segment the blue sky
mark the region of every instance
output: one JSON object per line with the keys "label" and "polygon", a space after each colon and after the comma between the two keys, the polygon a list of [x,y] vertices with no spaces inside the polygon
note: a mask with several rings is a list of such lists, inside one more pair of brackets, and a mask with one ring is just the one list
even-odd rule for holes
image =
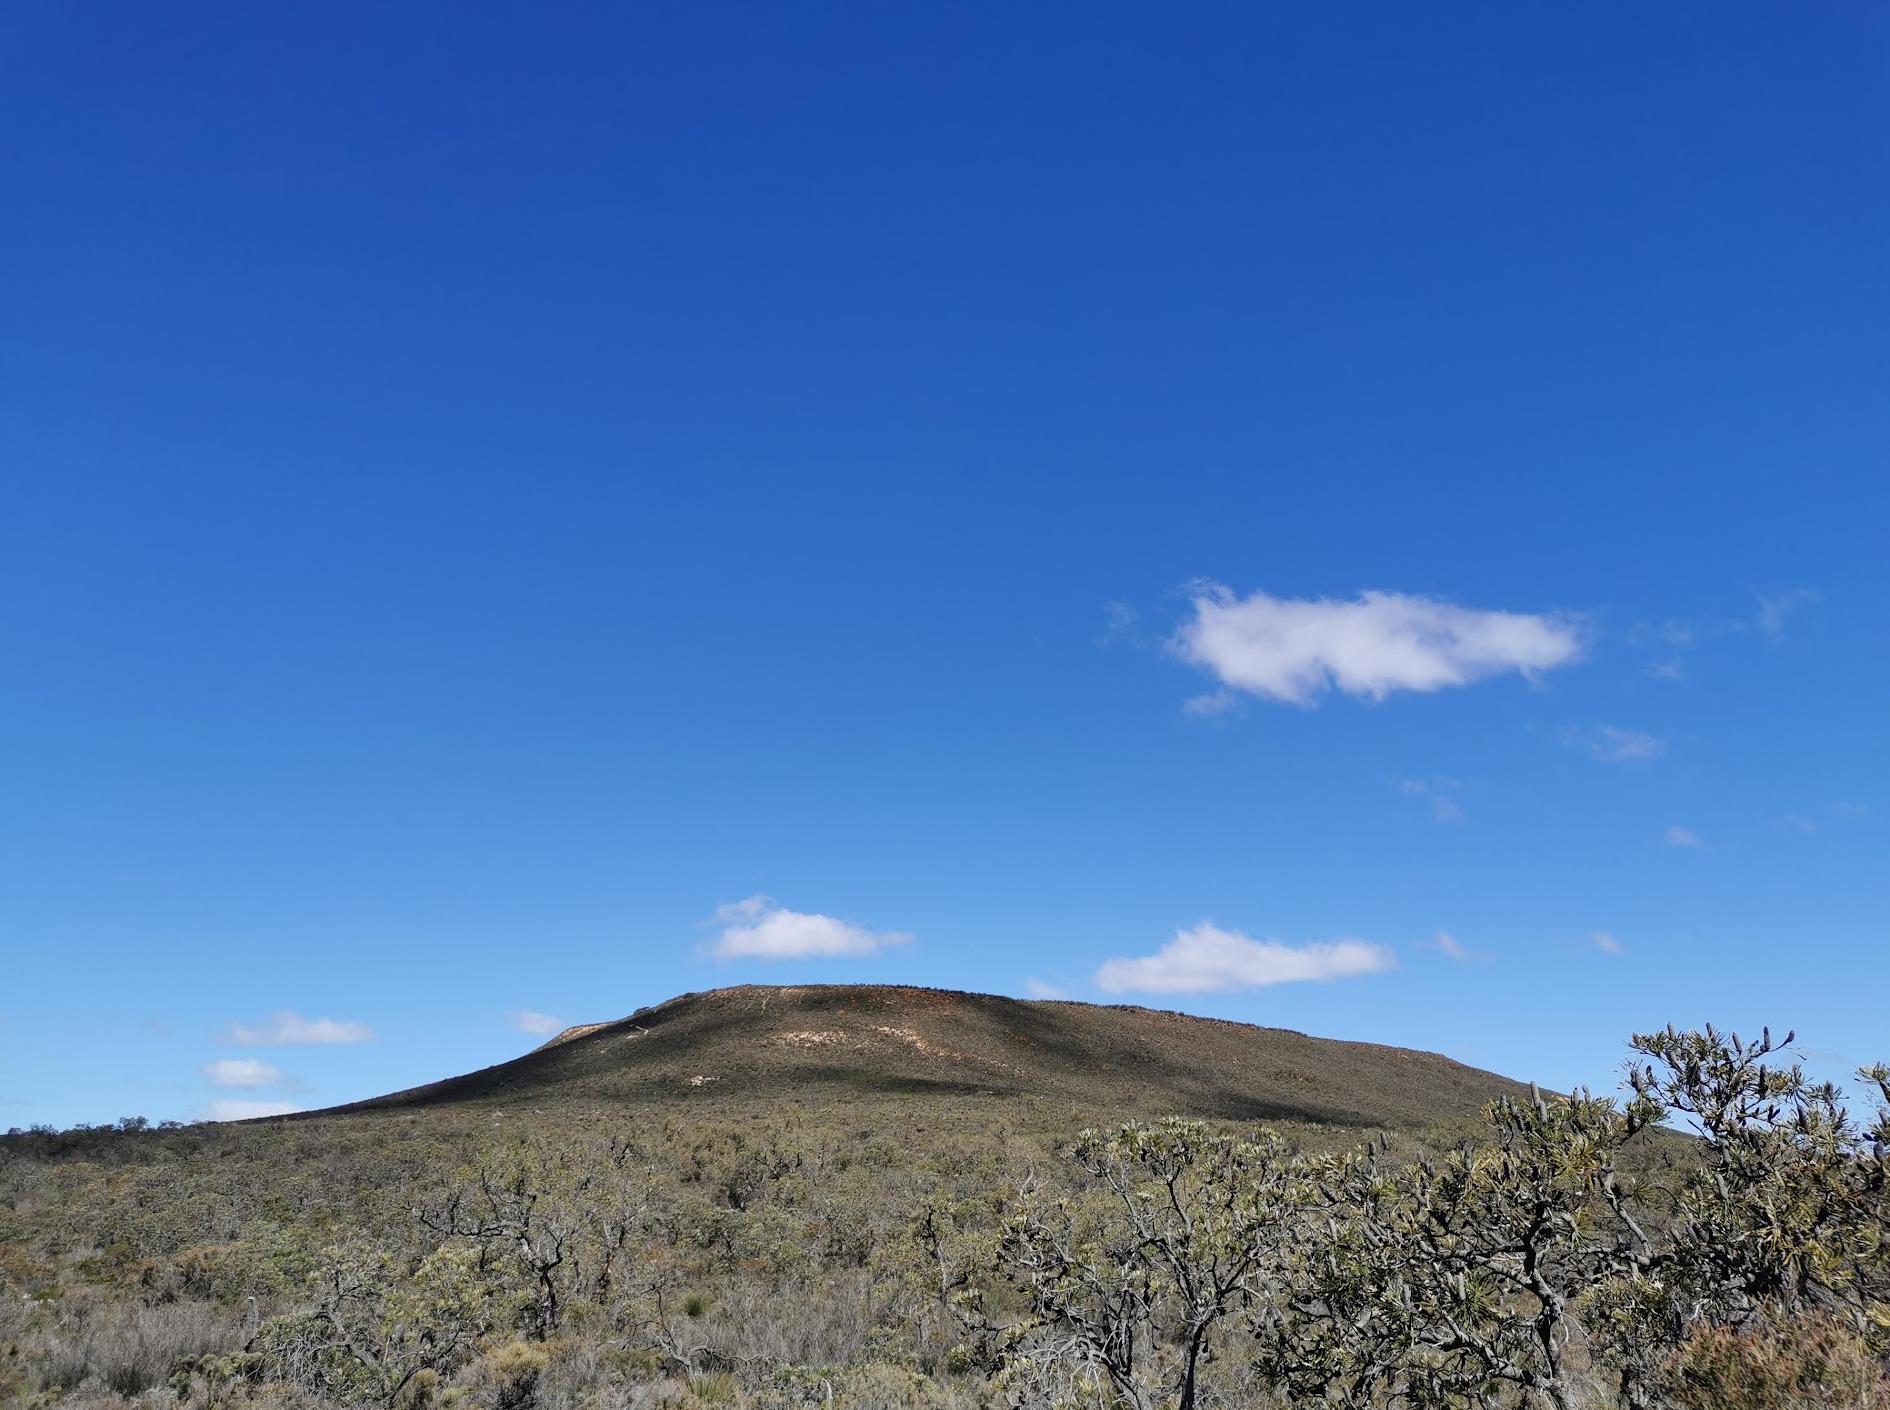
{"label": "blue sky", "polygon": [[614,1017],[681,991],[742,982],[883,981],[1138,1002],[1432,1050],[1549,1084],[1612,1083],[1629,1031],[1672,1022],[1797,1026],[1820,1073],[1889,1053],[1889,577],[1890,21],[1874,6],[1029,6],[167,7],[38,3],[0,19],[0,927],[0,1125],[176,1116],[346,1101],[507,1058],[540,1040],[525,1028]]}

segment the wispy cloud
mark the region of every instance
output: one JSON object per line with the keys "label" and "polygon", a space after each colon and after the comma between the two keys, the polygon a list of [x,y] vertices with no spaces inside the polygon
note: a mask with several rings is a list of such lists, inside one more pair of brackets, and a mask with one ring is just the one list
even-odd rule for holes
{"label": "wispy cloud", "polygon": [[1640,621],[1632,625],[1625,634],[1625,642],[1635,649],[1658,651],[1661,657],[1644,664],[1641,668],[1644,674],[1654,679],[1676,683],[1687,678],[1686,654],[1695,644],[1696,632],[1692,624],[1682,619],[1670,618],[1659,622]]}
{"label": "wispy cloud", "polygon": [[1612,956],[1617,956],[1625,953],[1626,947],[1611,933],[1600,931],[1590,933],[1589,940],[1599,951]]}
{"label": "wispy cloud", "polygon": [[710,923],[724,927],[710,949],[717,958],[787,959],[863,955],[870,954],[888,946],[909,943],[914,937],[907,932],[875,931],[829,915],[801,913],[783,908],[770,897],[758,895],[719,907]]}
{"label": "wispy cloud", "polygon": [[1240,698],[1232,691],[1224,688],[1188,698],[1182,704],[1183,713],[1199,718],[1214,718],[1228,713],[1236,709]]}
{"label": "wispy cloud", "polygon": [[1462,787],[1458,780],[1445,778],[1425,779],[1406,778],[1400,781],[1399,788],[1404,794],[1427,798],[1434,821],[1443,824],[1461,823],[1465,817],[1464,809],[1448,792]]}
{"label": "wispy cloud", "polygon": [[207,1119],[214,1122],[237,1121],[263,1117],[278,1116],[300,1112],[306,1108],[291,1102],[257,1099],[223,1098],[210,1102],[206,1111]]}
{"label": "wispy cloud", "polygon": [[1171,648],[1185,660],[1212,673],[1225,690],[1310,707],[1330,689],[1380,700],[1397,691],[1430,692],[1513,671],[1530,677],[1578,659],[1582,644],[1572,623],[1557,617],[1465,608],[1431,598],[1369,590],[1354,600],[1277,598],[1261,591],[1240,599],[1224,586],[1205,584],[1192,599],[1192,616],[1176,634]]}
{"label": "wispy cloud", "polygon": [[1630,626],[1624,636],[1631,646],[1642,647],[1654,645],[1684,650],[1693,646],[1696,636],[1696,630],[1693,624],[1685,619],[1671,617],[1658,622],[1639,621]]}
{"label": "wispy cloud", "polygon": [[1066,991],[1059,986],[1041,981],[1033,977],[1027,977],[1024,981],[1024,989],[1027,996],[1034,999],[1062,999],[1067,997]]}
{"label": "wispy cloud", "polygon": [[[1827,818],[1840,822],[1854,820],[1865,816],[1869,809],[1861,803],[1846,801],[1835,801],[1825,805],[1821,811]],[[1818,822],[1807,814],[1795,811],[1786,813],[1782,819],[1784,825],[1794,831],[1806,835],[1815,834],[1820,830]]]}
{"label": "wispy cloud", "polygon": [[1664,840],[1670,845],[1683,848],[1695,848],[1701,846],[1701,839],[1695,831],[1682,826],[1675,825],[1665,828]]}
{"label": "wispy cloud", "polygon": [[1096,972],[1095,983],[1106,992],[1192,993],[1266,987],[1289,982],[1328,980],[1395,968],[1395,955],[1384,946],[1353,938],[1291,946],[1276,939],[1260,940],[1204,922],[1178,933],[1154,955],[1108,959]]}
{"label": "wispy cloud", "polygon": [[324,1018],[308,1019],[292,1011],[276,1012],[266,1023],[256,1025],[232,1024],[229,1034],[231,1041],[247,1045],[342,1045],[366,1042],[374,1038],[374,1032],[367,1024],[356,1021]]}
{"label": "wispy cloud", "polygon": [[283,1086],[285,1081],[283,1073],[273,1065],[256,1059],[226,1059],[207,1064],[203,1070],[213,1085],[225,1088],[265,1088]]}
{"label": "wispy cloud", "polygon": [[1783,636],[1789,619],[1801,609],[1816,604],[1822,600],[1820,593],[1813,589],[1795,588],[1772,594],[1761,594],[1758,599],[1759,604],[1754,623],[1765,636],[1775,640]]}
{"label": "wispy cloud", "polygon": [[1649,761],[1664,755],[1666,748],[1665,741],[1645,732],[1617,727],[1603,723],[1586,730],[1564,730],[1562,736],[1565,743],[1583,750],[1599,760],[1612,763]]}
{"label": "wispy cloud", "polygon": [[508,1020],[515,1029],[523,1033],[540,1036],[551,1036],[563,1031],[568,1025],[562,1019],[530,1009],[517,1009],[508,1014]]}
{"label": "wispy cloud", "polygon": [[1118,600],[1106,603],[1104,610],[1104,626],[1098,644],[1105,645],[1120,642],[1137,646],[1153,645],[1143,636],[1140,613],[1133,605]]}
{"label": "wispy cloud", "polygon": [[1418,942],[1421,948],[1434,949],[1453,961],[1465,962],[1482,957],[1464,945],[1450,933],[1440,929],[1431,940]]}

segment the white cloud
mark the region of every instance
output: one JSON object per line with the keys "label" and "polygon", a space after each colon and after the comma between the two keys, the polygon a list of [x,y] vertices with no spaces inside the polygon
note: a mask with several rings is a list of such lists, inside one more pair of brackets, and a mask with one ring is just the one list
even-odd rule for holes
{"label": "white cloud", "polygon": [[303,1111],[303,1107],[291,1102],[252,1099],[224,1098],[212,1101],[207,1108],[207,1119],[218,1122],[243,1120],[264,1117],[285,1115]]}
{"label": "white cloud", "polygon": [[1770,638],[1777,639],[1783,636],[1788,619],[1801,608],[1821,602],[1821,594],[1815,590],[1799,588],[1758,597],[1759,607],[1754,621],[1761,632]]}
{"label": "white cloud", "polygon": [[1462,822],[1465,816],[1463,808],[1452,799],[1442,796],[1437,796],[1432,799],[1433,816],[1438,823],[1449,824]]}
{"label": "white cloud", "polygon": [[203,1070],[214,1086],[229,1088],[257,1088],[282,1086],[285,1080],[281,1071],[271,1064],[254,1059],[226,1059],[207,1064]]}
{"label": "white cloud", "polygon": [[1062,999],[1066,997],[1066,991],[1059,987],[1028,976],[1024,981],[1024,988],[1027,996],[1034,999]]}
{"label": "white cloud", "polygon": [[1685,679],[1685,663],[1676,658],[1651,663],[1644,668],[1646,674],[1654,678],[1677,682]]}
{"label": "white cloud", "polygon": [[1106,992],[1119,993],[1132,990],[1162,993],[1201,992],[1263,987],[1295,981],[1327,980],[1381,971],[1395,967],[1395,958],[1389,948],[1353,938],[1294,946],[1272,939],[1261,941],[1205,922],[1177,934],[1153,956],[1108,959],[1096,972],[1095,981]]}
{"label": "white cloud", "polygon": [[710,923],[724,926],[711,951],[718,958],[746,957],[768,959],[784,959],[872,954],[885,946],[909,943],[914,937],[906,932],[874,931],[832,916],[794,912],[778,905],[772,898],[759,895],[719,907]]}
{"label": "white cloud", "polygon": [[1592,944],[1604,953],[1611,955],[1619,955],[1625,953],[1625,946],[1610,933],[1598,931],[1592,933],[1589,937]]}
{"label": "white cloud", "polygon": [[1665,742],[1648,733],[1598,723],[1591,731],[1565,733],[1565,739],[1585,749],[1596,758],[1605,762],[1644,762],[1660,757],[1666,750]]}
{"label": "white cloud", "polygon": [[1193,597],[1193,617],[1182,626],[1170,645],[1182,658],[1213,673],[1226,689],[1299,705],[1311,705],[1330,688],[1379,700],[1398,690],[1428,692],[1514,671],[1529,677],[1577,659],[1582,645],[1572,624],[1550,616],[1468,609],[1435,599],[1380,591],[1363,592],[1356,600],[1275,598],[1261,591],[1240,599],[1223,586],[1208,584]]}
{"label": "white cloud", "polygon": [[1675,847],[1691,848],[1701,846],[1701,840],[1697,833],[1690,829],[1677,825],[1668,827],[1665,831],[1664,836],[1667,843]]}
{"label": "white cloud", "polygon": [[1802,834],[1811,834],[1817,831],[1816,824],[1810,819],[1799,813],[1788,813],[1783,820],[1786,826]]}
{"label": "white cloud", "polygon": [[324,1018],[307,1019],[292,1011],[278,1011],[265,1024],[254,1026],[233,1024],[230,1031],[231,1040],[241,1044],[308,1045],[354,1044],[373,1040],[373,1030],[365,1023]]}
{"label": "white cloud", "polygon": [[534,1010],[520,1009],[509,1014],[509,1021],[518,1031],[539,1036],[551,1036],[563,1031],[568,1025],[561,1019]]}

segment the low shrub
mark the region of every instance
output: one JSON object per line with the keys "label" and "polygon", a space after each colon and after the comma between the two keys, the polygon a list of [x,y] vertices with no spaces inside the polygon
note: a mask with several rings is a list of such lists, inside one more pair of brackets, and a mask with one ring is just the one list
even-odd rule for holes
{"label": "low shrub", "polygon": [[1707,1328],[1692,1337],[1675,1357],[1671,1395],[1679,1410],[1890,1410],[1890,1374],[1853,1329],[1827,1316],[1781,1318],[1754,1329]]}
{"label": "low shrub", "polygon": [[241,1339],[239,1321],[221,1308],[198,1302],[176,1302],[154,1307],[107,1304],[66,1319],[40,1336],[39,1374],[46,1387],[69,1390],[93,1380],[119,1396],[130,1397],[166,1385],[177,1368],[198,1358],[235,1350]]}

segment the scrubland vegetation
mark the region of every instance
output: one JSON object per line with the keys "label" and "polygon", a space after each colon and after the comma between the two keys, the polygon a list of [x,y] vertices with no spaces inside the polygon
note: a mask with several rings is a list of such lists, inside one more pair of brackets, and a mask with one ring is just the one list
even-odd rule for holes
{"label": "scrubland vegetation", "polygon": [[480,1105],[241,1125],[16,1132],[0,1148],[0,1402],[33,1407],[545,1407],[1095,1407],[1680,1407],[1890,1407],[1889,1069],[1860,1073],[1863,1108],[1810,1081],[1769,1038],[1749,1044],[1711,1032],[1643,1035],[1623,1097],[1503,1096],[1475,1129],[1388,1137],[1321,1127],[1175,1119],[1077,1133],[1047,1111],[953,1095],[662,1109],[599,1106],[499,1115]]}

